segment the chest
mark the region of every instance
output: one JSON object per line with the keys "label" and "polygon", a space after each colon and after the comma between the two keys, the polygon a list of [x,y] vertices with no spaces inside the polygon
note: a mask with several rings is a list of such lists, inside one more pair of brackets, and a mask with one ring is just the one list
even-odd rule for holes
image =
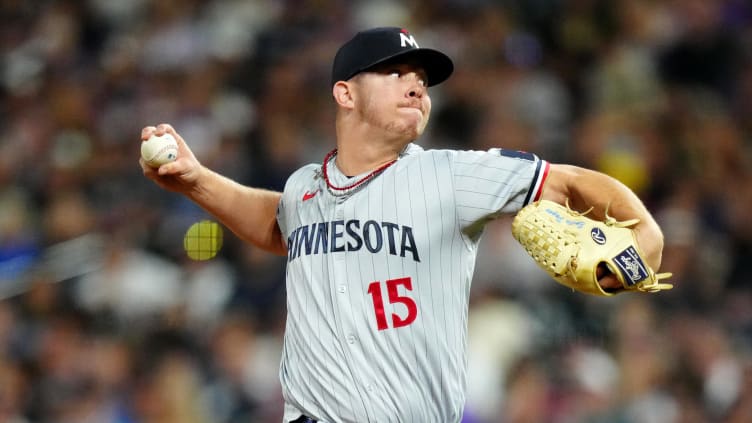
{"label": "chest", "polygon": [[453,197],[447,187],[435,179],[429,179],[409,169],[391,169],[349,195],[335,195],[328,191],[322,179],[316,178],[297,187],[297,192],[291,192],[290,196],[300,197],[286,212],[287,225],[288,257],[291,262],[301,257],[322,254],[378,254],[421,262],[421,251],[439,241],[455,228]]}
{"label": "chest", "polygon": [[288,244],[288,260],[292,262],[302,257],[332,254],[339,255],[344,254],[353,255],[364,254],[389,256],[420,262],[420,250],[431,242],[430,236],[431,231],[426,222],[430,220],[425,217],[430,208],[427,203],[421,202],[418,207],[408,201],[409,197],[401,199],[398,195],[390,201],[380,196],[375,198],[366,191],[351,198],[341,198],[335,197],[324,191],[319,191],[314,201],[302,202],[290,220],[290,231],[287,236]]}

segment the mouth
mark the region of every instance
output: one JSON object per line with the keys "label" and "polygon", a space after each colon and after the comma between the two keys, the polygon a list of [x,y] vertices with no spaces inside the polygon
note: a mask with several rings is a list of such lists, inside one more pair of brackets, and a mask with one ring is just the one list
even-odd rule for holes
{"label": "mouth", "polygon": [[424,114],[424,110],[421,104],[419,103],[406,103],[399,106],[401,108],[416,109],[422,113],[420,114]]}

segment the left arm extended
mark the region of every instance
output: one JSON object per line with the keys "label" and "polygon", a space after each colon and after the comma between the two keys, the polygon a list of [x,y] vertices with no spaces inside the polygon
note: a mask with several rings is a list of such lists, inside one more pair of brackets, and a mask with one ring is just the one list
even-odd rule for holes
{"label": "left arm extended", "polygon": [[633,228],[639,245],[645,255],[644,259],[648,265],[657,271],[660,267],[664,242],[662,232],[655,220],[638,196],[620,181],[603,173],[575,166],[558,164],[551,164],[549,174],[543,187],[541,199],[549,200],[563,205],[568,201],[570,207],[574,210],[582,212],[594,207],[588,216],[598,220],[604,220],[606,212],[612,217],[620,221],[637,218],[640,222]]}

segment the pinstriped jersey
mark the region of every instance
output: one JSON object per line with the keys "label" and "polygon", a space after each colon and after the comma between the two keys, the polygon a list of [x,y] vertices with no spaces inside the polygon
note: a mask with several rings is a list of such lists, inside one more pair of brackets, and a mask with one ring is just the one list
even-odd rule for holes
{"label": "pinstriped jersey", "polygon": [[[394,164],[347,195],[332,195],[323,179],[320,164],[307,165],[291,175],[286,184],[276,217],[288,248],[286,282],[288,310],[280,375],[285,401],[285,422],[304,414],[324,422],[460,422],[465,401],[467,325],[469,294],[478,243],[486,223],[503,213],[513,213],[538,198],[550,164],[532,154],[498,149],[483,151],[427,150],[410,143]],[[365,175],[350,179],[341,173],[333,160],[325,164],[333,186],[345,186]]]}

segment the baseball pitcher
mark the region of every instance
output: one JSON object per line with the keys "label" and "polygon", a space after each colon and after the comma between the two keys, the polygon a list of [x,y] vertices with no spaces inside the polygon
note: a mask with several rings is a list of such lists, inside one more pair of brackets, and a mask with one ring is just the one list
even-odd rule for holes
{"label": "baseball pitcher", "polygon": [[513,233],[538,263],[558,281],[588,294],[609,295],[628,290],[654,292],[671,286],[657,281],[667,276],[653,272],[660,267],[663,242],[661,230],[636,195],[619,182],[603,174],[577,167],[550,163],[530,153],[495,148],[485,151],[425,150],[415,143],[425,129],[431,112],[430,87],[445,81],[453,72],[453,61],[442,52],[420,47],[415,37],[404,29],[389,27],[361,31],[340,47],[333,60],[331,88],[336,108],[336,147],[319,162],[302,167],[290,176],[282,193],[243,186],[202,166],[179,134],[168,123],[143,128],[141,140],[169,132],[179,141],[179,159],[154,169],[141,162],[144,174],[162,187],[188,196],[247,242],[286,257],[287,319],[280,373],[285,401],[284,422],[460,422],[465,401],[467,325],[469,294],[479,240],[486,224],[501,215],[521,212]]}

